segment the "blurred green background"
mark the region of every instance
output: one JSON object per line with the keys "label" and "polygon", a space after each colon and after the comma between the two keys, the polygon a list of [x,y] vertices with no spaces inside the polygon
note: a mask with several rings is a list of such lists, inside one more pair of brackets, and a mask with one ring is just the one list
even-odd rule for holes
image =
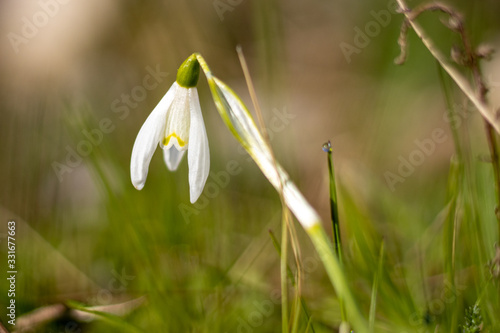
{"label": "blurred green background", "polygon": [[[0,52],[0,233],[0,267],[6,267],[6,221],[17,221],[17,316],[44,306],[74,300],[87,305],[110,305],[145,296],[146,300],[123,319],[144,332],[276,332],[281,327],[279,257],[273,248],[267,229],[280,233],[281,212],[279,196],[225,128],[213,104],[206,81],[201,75],[198,88],[211,151],[210,187],[193,207],[189,202],[187,162],[183,161],[175,174],[167,171],[159,150],[152,159],[145,189],[137,192],[129,181],[130,152],[142,123],[173,82],[179,65],[193,52],[201,52],[214,72],[251,105],[235,46],[241,45],[246,56],[277,157],[330,229],[327,163],[321,147],[326,140],[332,141],[337,180],[340,185],[341,226],[354,287],[366,312],[370,303],[370,291],[380,240],[385,239],[395,273],[402,274],[381,298],[378,331],[396,332],[391,322],[416,331],[424,325],[419,316],[426,303],[444,287],[428,282],[443,273],[441,218],[447,203],[448,174],[454,149],[436,62],[411,31],[407,64],[394,66],[401,16],[387,11],[393,1],[206,0],[169,1],[59,0],[23,1],[5,0],[0,3],[0,25],[3,37]],[[491,259],[497,235],[491,167],[483,157],[488,154],[481,117],[474,110],[460,117],[458,127],[470,146],[470,160],[473,168],[480,226],[484,244],[483,261]],[[303,293],[317,332],[330,332],[338,326],[340,316],[334,292],[308,239],[300,232],[304,269]],[[448,1],[464,15],[473,42],[499,46],[499,1]],[[443,129],[445,137],[403,181],[389,185],[386,172],[397,174],[401,160],[409,157],[437,129]],[[101,320],[81,322],[66,318],[34,330],[42,332],[119,332],[123,329]],[[442,26],[439,14],[426,14],[421,24],[445,51],[458,41],[457,37]],[[493,106],[500,105],[500,58],[496,56],[483,67]],[[468,109],[463,96],[454,88],[453,99],[459,109]],[[7,281],[0,279],[0,304],[7,304]],[[459,295],[470,306],[478,292],[470,290]],[[459,268],[467,271],[476,258],[471,256]],[[459,251],[468,251],[469,242],[463,242]],[[405,290],[397,301],[393,290]],[[0,319],[5,323],[8,318],[2,309]],[[236,166],[233,176],[224,171]]]}

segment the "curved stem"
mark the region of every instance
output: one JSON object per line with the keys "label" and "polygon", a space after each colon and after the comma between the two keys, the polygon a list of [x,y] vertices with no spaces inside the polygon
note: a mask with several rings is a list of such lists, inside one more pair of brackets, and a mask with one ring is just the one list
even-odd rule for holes
{"label": "curved stem", "polygon": [[[457,84],[466,95],[475,105],[481,113],[485,123],[485,130],[489,148],[493,169],[495,185],[496,201],[495,215],[498,223],[498,236],[500,239],[500,157],[496,131],[498,134],[500,127],[498,114],[491,111],[488,106],[487,95],[488,90],[482,76],[479,63],[480,57],[474,50],[466,32],[462,17],[450,7],[440,3],[423,5],[414,10],[410,10],[403,0],[397,0],[405,16],[405,21],[402,26],[399,41],[402,50],[401,55],[396,61],[403,62],[405,54],[407,27],[411,26],[434,57]],[[438,49],[434,46],[432,41],[428,38],[421,27],[414,22],[414,19],[426,11],[440,11],[445,13],[450,16],[453,21],[448,27],[460,35],[465,51],[464,65],[471,69],[476,92],[472,89],[467,81],[446,59]]]}

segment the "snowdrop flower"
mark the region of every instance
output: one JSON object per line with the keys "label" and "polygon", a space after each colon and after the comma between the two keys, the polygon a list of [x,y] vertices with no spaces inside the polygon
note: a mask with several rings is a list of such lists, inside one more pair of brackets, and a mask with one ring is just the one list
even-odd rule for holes
{"label": "snowdrop flower", "polygon": [[195,55],[191,55],[179,68],[176,81],[147,118],[138,134],[133,147],[131,159],[131,179],[134,186],[139,190],[143,188],[146,181],[149,166],[152,156],[158,144],[163,150],[164,158],[167,167],[171,172],[176,170],[186,151],[188,155],[190,198],[191,203],[196,202],[202,192],[209,173],[209,149],[207,136],[196,87],[200,70],[200,66]]}

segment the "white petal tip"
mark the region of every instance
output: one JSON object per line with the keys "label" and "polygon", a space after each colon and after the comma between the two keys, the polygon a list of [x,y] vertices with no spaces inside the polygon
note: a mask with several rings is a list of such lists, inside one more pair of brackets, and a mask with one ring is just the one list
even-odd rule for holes
{"label": "white petal tip", "polygon": [[178,168],[178,164],[177,166],[173,166],[169,163],[166,164],[168,170],[172,172],[175,172]]}
{"label": "white petal tip", "polygon": [[200,192],[199,194],[195,195],[191,194],[190,196],[190,200],[191,204],[194,204],[199,198],[201,194]]}
{"label": "white petal tip", "polygon": [[145,184],[143,183],[141,183],[137,184],[133,183],[134,187],[138,190],[142,190],[142,188],[143,188]]}
{"label": "white petal tip", "polygon": [[168,170],[173,172],[177,170],[183,157],[186,150],[183,150],[179,151],[176,147],[172,146],[173,147],[167,148],[169,149],[163,148],[164,154],[164,161],[168,169]]}

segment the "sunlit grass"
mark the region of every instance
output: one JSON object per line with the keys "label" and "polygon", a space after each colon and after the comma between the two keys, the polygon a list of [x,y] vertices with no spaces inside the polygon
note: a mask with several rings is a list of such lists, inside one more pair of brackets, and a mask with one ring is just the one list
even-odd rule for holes
{"label": "sunlit grass", "polygon": [[[352,5],[313,2],[305,7],[272,1],[253,4],[244,1],[220,21],[210,2],[202,4],[124,5],[122,22],[90,52],[85,54],[81,81],[41,87],[27,99],[21,94],[0,100],[4,110],[1,123],[2,182],[0,242],[1,263],[5,261],[4,223],[12,218],[19,225],[17,259],[19,267],[16,301],[19,325],[35,311],[63,304],[56,316],[40,321],[33,332],[280,332],[333,332],[347,320],[352,328],[368,326],[370,332],[462,332],[500,332],[498,275],[500,259],[495,246],[499,238],[493,173],[479,113],[413,35],[409,34],[410,56],[404,68],[392,64],[397,52],[396,40],[402,16],[392,15],[392,23],[347,65],[338,48],[338,41],[352,39],[354,25],[363,27],[370,11],[385,8],[386,2]],[[272,108],[285,108],[296,117],[277,124],[271,140],[274,156],[323,220],[322,229],[306,230],[290,215],[284,218],[279,184],[274,188],[221,122],[205,80],[198,87],[210,142],[212,173],[197,204],[189,204],[188,165],[183,161],[176,173],[167,172],[160,153],[153,157],[146,185],[141,192],[134,190],[129,178],[130,154],[136,133],[151,110],[173,81],[178,64],[194,51],[201,51],[214,73],[251,106],[250,99],[234,48],[236,42],[244,45],[268,129],[275,120]],[[384,171],[398,169],[398,154],[406,158],[415,147],[413,141],[429,137],[435,128],[443,128],[449,138],[392,192],[383,178]],[[122,119],[110,108],[113,101],[142,83],[145,68],[159,63],[170,74]],[[105,135],[60,182],[51,163],[65,161],[68,147],[75,149],[86,138],[83,132],[99,128],[102,118],[110,118],[115,129]],[[497,35],[498,28],[489,17],[498,7],[492,4],[480,4],[477,12],[464,10],[472,36]],[[422,24],[438,44],[456,42],[429,19]],[[329,183],[336,179],[334,200],[340,233],[336,238],[330,222]],[[342,265],[318,255],[318,249],[334,255],[335,238],[342,239]],[[329,175],[322,144],[329,139],[332,143],[336,174]],[[461,126],[455,127],[441,120],[444,114],[459,114]],[[8,303],[6,279],[0,279],[1,304]],[[339,293],[334,287],[339,275],[346,278]],[[294,237],[282,237],[289,226],[294,227]],[[470,3],[457,3],[458,8],[469,9]],[[460,115],[464,108],[473,112],[466,117]],[[2,324],[8,321],[4,311],[0,313]],[[12,81],[1,82],[6,92]],[[343,315],[345,296],[350,303]],[[360,10],[356,19],[348,16]]]}

